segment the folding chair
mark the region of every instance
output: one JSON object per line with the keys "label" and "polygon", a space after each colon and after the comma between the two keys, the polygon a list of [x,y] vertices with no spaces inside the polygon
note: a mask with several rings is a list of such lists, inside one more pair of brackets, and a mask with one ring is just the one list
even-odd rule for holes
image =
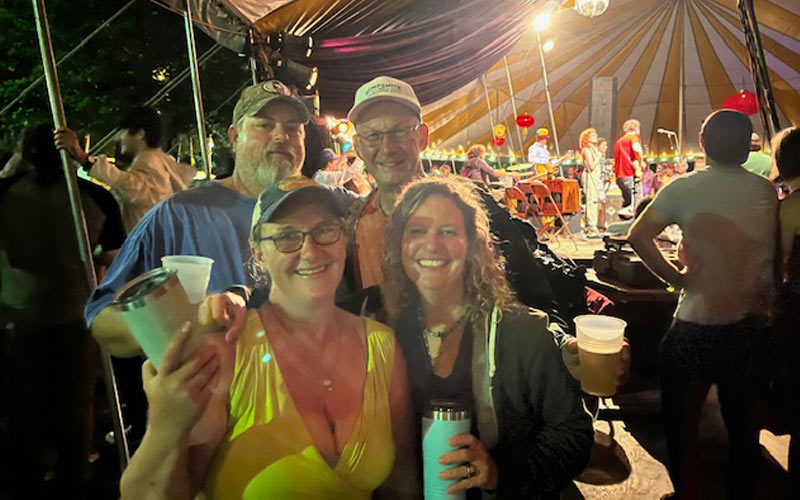
{"label": "folding chair", "polygon": [[[538,235],[547,233],[550,237],[555,237],[564,230],[577,250],[578,246],[565,218],[558,204],[554,198],[549,188],[545,183],[538,181],[533,181],[519,185],[524,192],[529,192],[531,197],[539,207],[539,215],[542,226],[537,232]],[[562,224],[560,228],[556,228],[556,220],[560,220]]]}

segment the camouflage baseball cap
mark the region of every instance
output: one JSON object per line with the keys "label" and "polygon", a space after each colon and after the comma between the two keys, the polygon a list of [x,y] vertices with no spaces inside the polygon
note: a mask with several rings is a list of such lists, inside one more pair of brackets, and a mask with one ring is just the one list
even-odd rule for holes
{"label": "camouflage baseball cap", "polygon": [[252,116],[258,113],[266,104],[275,100],[279,100],[289,105],[295,109],[300,117],[300,122],[307,123],[309,120],[309,112],[306,106],[300,99],[293,95],[287,86],[281,82],[276,80],[261,82],[247,87],[243,90],[233,112],[233,120],[232,122],[235,126],[242,118]]}

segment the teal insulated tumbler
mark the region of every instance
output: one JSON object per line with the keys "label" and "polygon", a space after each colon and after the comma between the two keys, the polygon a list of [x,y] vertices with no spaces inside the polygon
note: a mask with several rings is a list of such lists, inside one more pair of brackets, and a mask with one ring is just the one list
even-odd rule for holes
{"label": "teal insulated tumbler", "polygon": [[470,412],[464,406],[452,401],[434,400],[428,405],[422,419],[422,442],[424,490],[424,499],[429,500],[465,500],[465,492],[453,495],[448,494],[446,490],[455,480],[441,480],[438,476],[440,472],[456,467],[460,467],[460,464],[441,465],[438,460],[442,454],[459,449],[449,445],[450,437],[460,434],[469,433],[471,429]]}

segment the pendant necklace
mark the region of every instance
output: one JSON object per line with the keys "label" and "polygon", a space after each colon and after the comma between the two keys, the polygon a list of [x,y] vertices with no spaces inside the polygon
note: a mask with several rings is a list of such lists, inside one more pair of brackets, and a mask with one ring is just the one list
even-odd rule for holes
{"label": "pendant necklace", "polygon": [[442,331],[438,331],[432,330],[424,326],[425,324],[424,319],[420,311],[419,320],[423,328],[422,332],[428,354],[432,361],[435,361],[440,355],[443,341],[449,336],[457,331],[461,327],[465,320],[467,315],[463,314],[449,327]]}

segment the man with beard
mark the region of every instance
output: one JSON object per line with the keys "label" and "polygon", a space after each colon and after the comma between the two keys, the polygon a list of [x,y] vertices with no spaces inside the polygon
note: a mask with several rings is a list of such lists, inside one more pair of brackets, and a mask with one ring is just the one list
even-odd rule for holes
{"label": "man with beard", "polygon": [[310,116],[302,101],[291,95],[289,89],[279,81],[268,81],[245,88],[235,107],[228,136],[236,154],[233,176],[178,193],[157,205],[143,217],[133,229],[105,277],[90,299],[85,312],[86,321],[98,342],[114,356],[127,357],[139,355],[140,349],[117,312],[108,307],[114,293],[129,280],[161,265],[161,257],[167,255],[198,255],[214,258],[208,290],[212,293],[222,291],[234,284],[252,282],[245,266],[250,254],[248,240],[251,218],[257,197],[262,190],[286,177],[299,174],[305,155],[304,142],[305,128]]}

